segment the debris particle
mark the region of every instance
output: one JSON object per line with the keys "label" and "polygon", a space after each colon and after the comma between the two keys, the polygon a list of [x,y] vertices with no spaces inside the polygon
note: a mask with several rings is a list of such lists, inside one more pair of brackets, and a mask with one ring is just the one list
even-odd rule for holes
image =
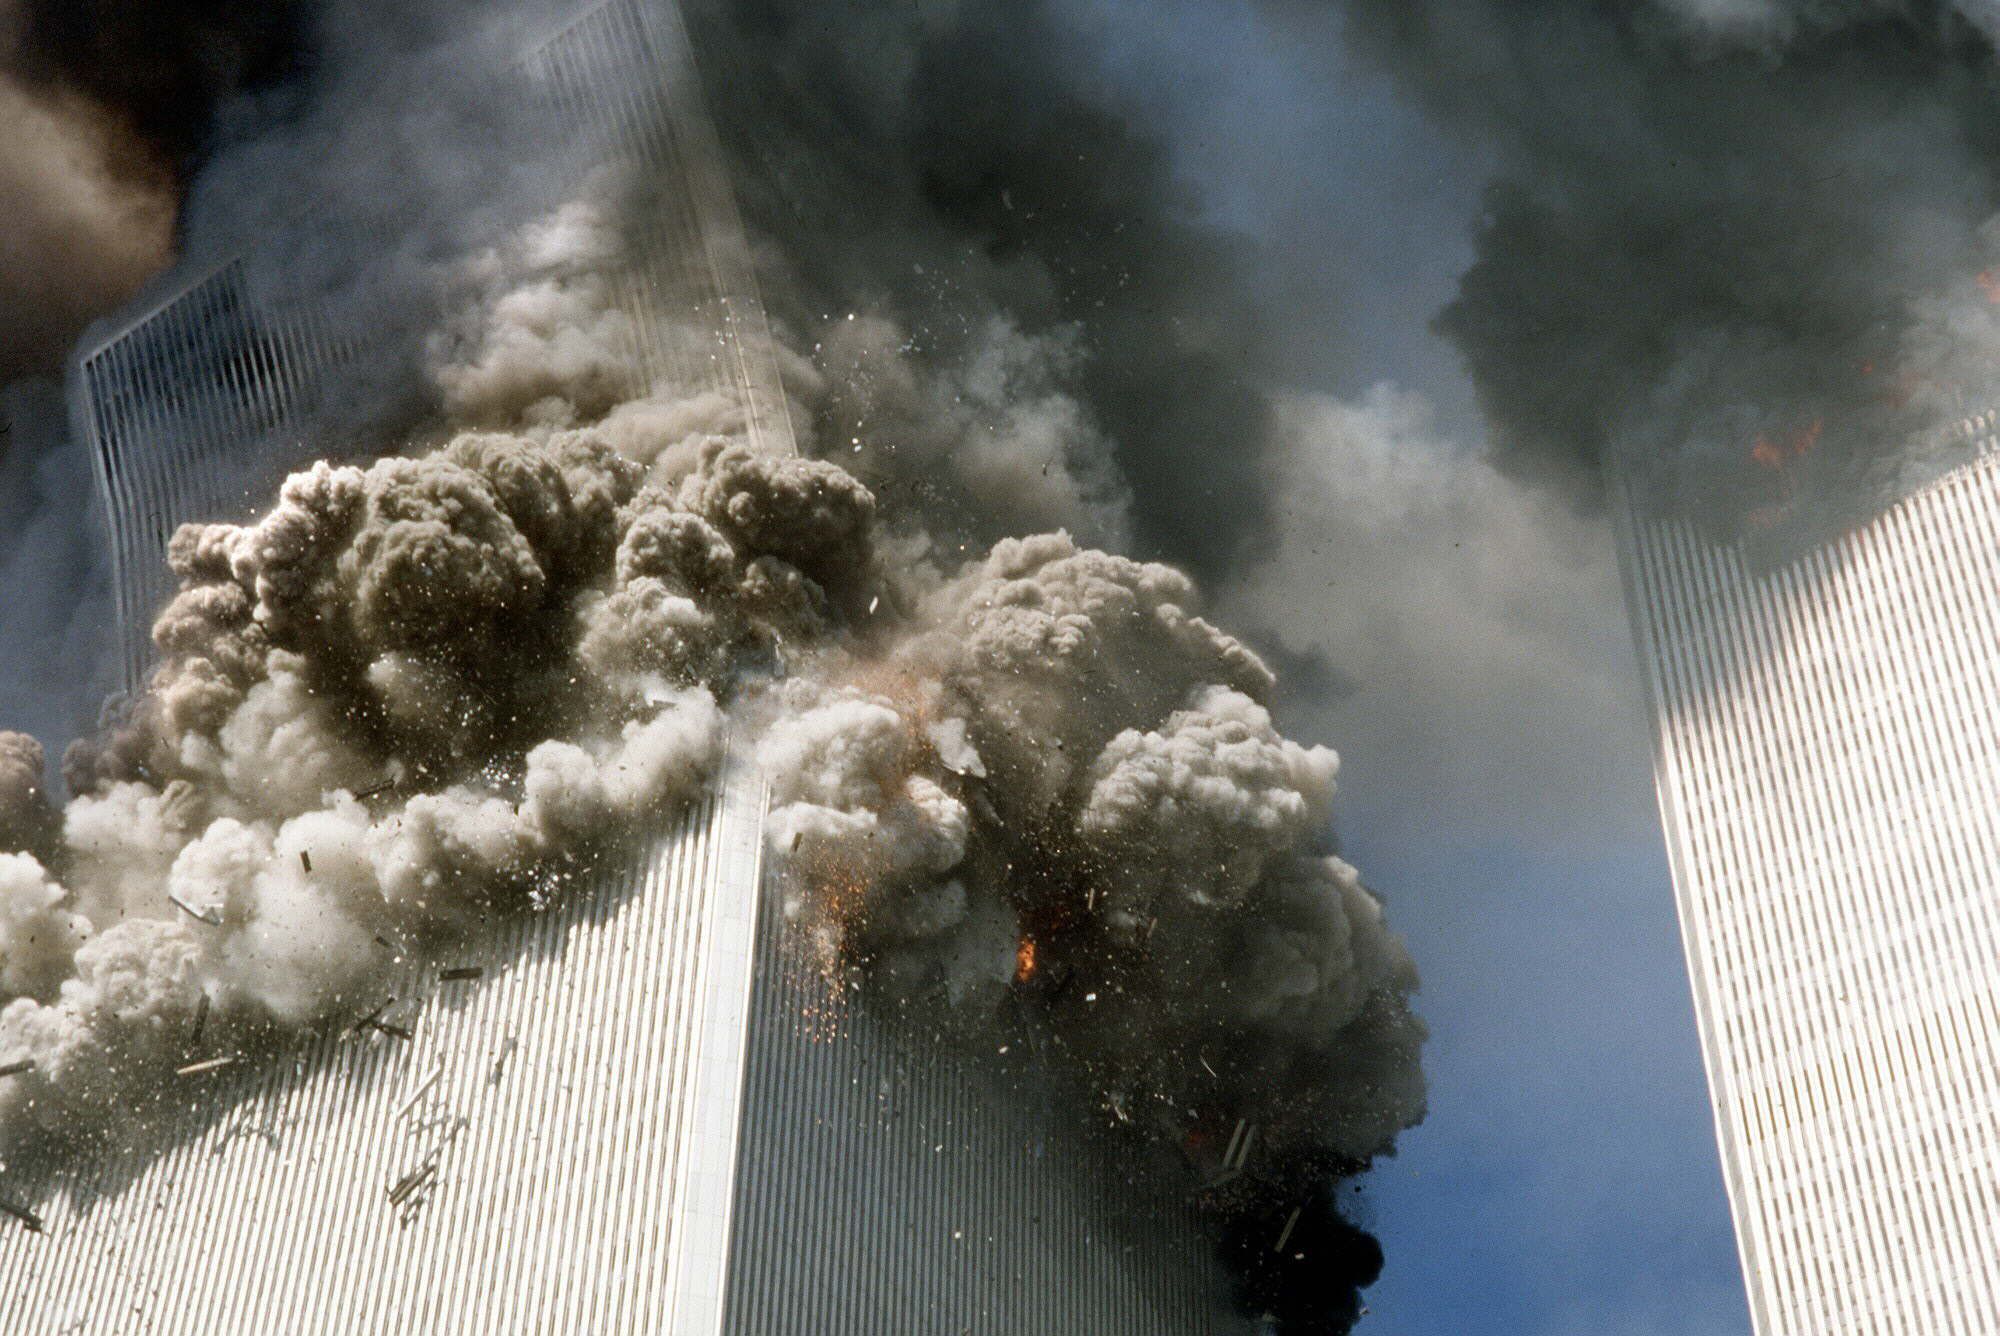
{"label": "debris particle", "polygon": [[373,1024],[397,999],[392,995],[366,1016],[357,1021],[351,1028],[351,1032],[357,1032]]}
{"label": "debris particle", "polygon": [[465,967],[450,967],[441,970],[438,977],[441,982],[454,982],[474,980],[483,976],[483,967],[473,966]]}
{"label": "debris particle", "polygon": [[33,1060],[22,1060],[0,1067],[0,1078],[4,1078],[22,1074],[33,1070],[35,1064]]}
{"label": "debris particle", "polygon": [[308,851],[301,849],[299,852],[300,861],[303,869],[309,875],[312,871],[312,866]]}
{"label": "debris particle", "polygon": [[216,927],[222,926],[222,921],[219,915],[205,914],[193,908],[169,892],[166,896],[172,904],[190,917],[207,926]]}
{"label": "debris particle", "polygon": [[1302,1213],[1302,1207],[1295,1207],[1289,1215],[1281,1232],[1272,1249],[1273,1253],[1281,1253],[1292,1235]]}
{"label": "debris particle", "polygon": [[190,1048],[198,1046],[203,1036],[211,1007],[210,997],[204,991],[198,1003],[191,1037],[189,1043]]}
{"label": "debris particle", "polygon": [[176,1076],[183,1077],[197,1075],[231,1066],[239,1060],[234,1054],[206,1060],[187,1065],[177,1069]]}
{"label": "debris particle", "polygon": [[389,1201],[394,1205],[400,1205],[435,1175],[435,1161],[427,1160],[405,1175],[388,1190]]}
{"label": "debris particle", "polygon": [[435,1085],[442,1076],[443,1065],[441,1061],[425,1079],[421,1082],[398,1110],[396,1117],[400,1119],[408,1115],[425,1094]]}
{"label": "debris particle", "polygon": [[40,1234],[44,1232],[44,1222],[34,1211],[4,1199],[0,1199],[0,1211],[16,1219],[30,1232]]}

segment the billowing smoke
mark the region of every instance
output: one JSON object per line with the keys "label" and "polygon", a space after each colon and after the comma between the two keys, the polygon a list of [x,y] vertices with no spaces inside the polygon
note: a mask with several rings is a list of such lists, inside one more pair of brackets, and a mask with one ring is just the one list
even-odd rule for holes
{"label": "billowing smoke", "polygon": [[[959,569],[939,569],[885,529],[873,496],[842,469],[711,438],[684,464],[647,468],[589,428],[461,435],[427,456],[297,473],[256,523],[183,527],[171,545],[181,589],[154,628],[163,666],[122,726],[71,751],[67,808],[47,805],[38,748],[16,734],[0,739],[1,1067],[33,1064],[0,1086],[0,1144],[9,1160],[98,1134],[143,1142],[177,1067],[214,1053],[255,1053],[306,1027],[353,1021],[378,999],[392,962],[447,953],[490,919],[552,904],[575,872],[668,817],[714,774],[729,726],[753,740],[773,787],[771,829],[792,920],[844,994],[851,982],[893,1013],[947,1017],[929,1040],[978,1037],[1025,1004],[1062,1037],[1060,1079],[1088,1093],[1107,1121],[1181,1148],[1254,1124],[1264,1141],[1249,1177],[1217,1192],[1226,1219],[1304,1213],[1309,1238],[1334,1229],[1330,1185],[1383,1150],[1423,1109],[1411,963],[1352,869],[1315,849],[1333,797],[1334,755],[1280,737],[1264,705],[1274,681],[1256,655],[1197,615],[1193,586],[1174,570],[1080,548],[1062,533],[1004,541]],[[1312,1331],[1333,1319],[1267,1276],[1248,1293]],[[1336,1285],[1344,1312],[1369,1267]],[[1301,1269],[1324,1285],[1328,1257]],[[647,454],[685,460],[659,438]]]}
{"label": "billowing smoke", "polygon": [[[1262,528],[1270,412],[1227,247],[1188,220],[1157,147],[1093,94],[1064,27],[1039,5],[824,6],[744,0],[690,15],[778,321],[787,391],[813,460],[755,453],[735,404],[634,383],[612,274],[657,199],[644,182],[598,177],[524,228],[424,232],[482,172],[471,156],[396,163],[426,224],[354,229],[349,241],[410,288],[392,338],[368,324],[365,357],[344,422],[381,421],[382,374],[426,387],[430,419],[372,444],[399,457],[299,472],[258,521],[182,528],[169,553],[181,589],[154,627],[160,667],[149,691],[67,756],[68,805],[51,807],[26,740],[1,747],[1,986],[0,1077],[0,1160],[44,1164],[81,1139],[144,1144],[163,1126],[174,1070],[221,1053],[250,1060],[378,1006],[388,971],[561,900],[575,879],[702,793],[729,742],[757,754],[772,785],[772,846],[791,926],[831,987],[971,1053],[1025,1011],[1054,1036],[1051,1079],[1102,1125],[1201,1189],[1247,1306],[1294,1332],[1345,1331],[1382,1255],[1336,1208],[1334,1192],[1423,1113],[1414,969],[1371,892],[1327,846],[1336,759],[1273,728],[1271,671],[1251,649],[1204,620],[1189,576],[1101,549],[1124,545],[1206,571],[1228,570]],[[245,181],[277,179],[253,150],[219,161],[195,196],[251,220],[278,216]],[[299,262],[330,275],[358,256],[330,231]]]}
{"label": "billowing smoke", "polygon": [[1065,6],[1042,0],[955,0],[949,4],[900,5],[861,0],[692,0],[687,9],[722,138],[735,157],[745,218],[764,250],[759,269],[775,315],[823,379],[801,415],[817,442],[886,494],[902,489],[982,540],[1052,521],[1213,578],[1228,570],[1267,534],[1272,498],[1259,466],[1271,440],[1265,338],[1240,278],[1248,257],[1240,240],[1201,221],[1199,204],[1175,177],[1166,147],[1110,93],[1086,32]]}
{"label": "billowing smoke", "polygon": [[1501,453],[1516,471],[1595,497],[1601,460],[1618,453],[1644,500],[1737,529],[1834,521],[1939,467],[1951,422],[1992,407],[2000,325],[1995,213],[2000,207],[2000,81],[1992,6],[1945,0],[1651,0],[1638,4],[1347,0],[1351,32],[1438,114],[1476,136],[1501,162],[1477,230],[1477,259],[1439,323],[1466,355]]}

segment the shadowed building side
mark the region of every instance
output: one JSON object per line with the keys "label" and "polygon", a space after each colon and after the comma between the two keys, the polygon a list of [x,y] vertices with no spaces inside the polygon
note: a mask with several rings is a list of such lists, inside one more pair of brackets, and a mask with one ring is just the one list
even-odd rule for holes
{"label": "shadowed building side", "polygon": [[1092,1333],[1096,1336],[1247,1333],[1253,1328],[1227,1308],[1228,1280],[1187,1204],[1145,1183],[1139,1166],[1084,1136],[1070,1104],[1052,1099],[1050,1081],[1025,1034],[976,1059],[895,1032],[816,969],[780,924],[777,896],[769,896],[756,956],[726,1329],[730,1336],[876,1336],[880,1333]]}

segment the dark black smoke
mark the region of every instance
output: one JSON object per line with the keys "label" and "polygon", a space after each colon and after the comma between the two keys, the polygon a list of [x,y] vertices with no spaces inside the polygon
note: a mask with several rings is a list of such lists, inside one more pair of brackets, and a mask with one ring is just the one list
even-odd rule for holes
{"label": "dark black smoke", "polygon": [[1745,3],[1447,0],[1346,0],[1353,37],[1437,114],[1487,142],[1503,161],[1477,228],[1477,259],[1438,324],[1465,355],[1504,462],[1518,474],[1554,481],[1588,503],[1601,493],[1600,461],[1615,449],[1630,459],[1634,479],[1656,503],[1755,529],[1812,507],[1824,517],[1877,496],[1933,461],[1924,445],[1952,420],[1991,405],[1997,330],[1993,241],[1985,227],[2000,205],[2000,95],[1990,31],[1950,0]]}
{"label": "dark black smoke", "polygon": [[1245,1311],[1269,1315],[1283,1332],[1307,1336],[1338,1336],[1349,1331],[1362,1315],[1361,1291],[1378,1280],[1385,1260],[1378,1241],[1344,1216],[1329,1185],[1355,1169],[1304,1157],[1276,1167],[1229,1224],[1224,1235],[1223,1252],[1239,1279],[1238,1299]]}
{"label": "dark black smoke", "polygon": [[[1129,483],[1138,555],[1169,558],[1205,577],[1226,572],[1266,531],[1271,503],[1258,469],[1270,429],[1260,332],[1240,279],[1246,257],[1232,240],[1196,219],[1197,202],[1175,183],[1164,146],[1111,99],[1087,45],[1042,0],[976,0],[950,5],[905,5],[837,0],[697,0],[694,33],[717,123],[739,163],[737,181],[749,223],[771,250],[763,275],[776,315],[803,332],[857,309],[893,316],[928,357],[957,358],[990,317],[1000,316],[1034,335],[1078,323],[1083,347],[1075,383]],[[847,421],[823,424],[827,436],[844,440]]]}

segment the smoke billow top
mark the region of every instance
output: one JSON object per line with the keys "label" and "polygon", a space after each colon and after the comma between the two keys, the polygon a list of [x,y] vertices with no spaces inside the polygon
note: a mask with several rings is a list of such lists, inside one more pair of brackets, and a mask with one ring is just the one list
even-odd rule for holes
{"label": "smoke billow top", "polygon": [[184,525],[168,552],[180,588],[153,627],[159,665],[148,690],[65,758],[66,805],[44,792],[41,749],[21,735],[0,736],[0,1071],[0,1161],[43,1164],[80,1142],[143,1145],[167,1124],[174,1070],[217,1053],[254,1056],[367,1014],[402,958],[442,959],[492,922],[558,904],[584,872],[665,824],[711,782],[727,745],[755,751],[771,787],[770,839],[790,930],[833,989],[902,1020],[915,1041],[979,1048],[1024,1011],[1053,1034],[1050,1079],[1111,1133],[1154,1146],[1198,1187],[1229,1159],[1232,1129],[1255,1128],[1258,1150],[1202,1195],[1247,1307],[1298,1333],[1347,1330],[1382,1255],[1336,1208],[1333,1192],[1423,1114],[1415,971],[1375,897],[1327,846],[1336,756],[1278,733],[1265,661],[1203,616],[1189,575],[1092,545],[1185,546],[1189,564],[1224,568],[1253,532],[1262,494],[1248,483],[1206,524],[1202,498],[1250,474],[1269,406],[1249,385],[1240,340],[1176,313],[1227,300],[1227,264],[1200,260],[1200,232],[1177,223],[1156,150],[1027,51],[1049,21],[1039,8],[975,4],[912,13],[745,3],[693,16],[724,136],[737,154],[806,457],[759,453],[732,404],[629,383],[613,279],[655,193],[603,172],[492,247],[456,260],[454,298],[413,357],[432,406],[428,423],[377,443],[382,459],[299,471],[254,522]]}
{"label": "smoke billow top", "polygon": [[1993,407],[2000,336],[2000,78],[1991,5],[1935,0],[1654,0],[1638,4],[1346,0],[1352,33],[1437,113],[1489,145],[1500,163],[1476,234],[1477,258],[1439,324],[1465,353],[1503,458],[1518,471],[1594,496],[1600,460],[1617,455],[1643,501],[1748,532],[1837,524],[1948,461],[1951,424]]}

